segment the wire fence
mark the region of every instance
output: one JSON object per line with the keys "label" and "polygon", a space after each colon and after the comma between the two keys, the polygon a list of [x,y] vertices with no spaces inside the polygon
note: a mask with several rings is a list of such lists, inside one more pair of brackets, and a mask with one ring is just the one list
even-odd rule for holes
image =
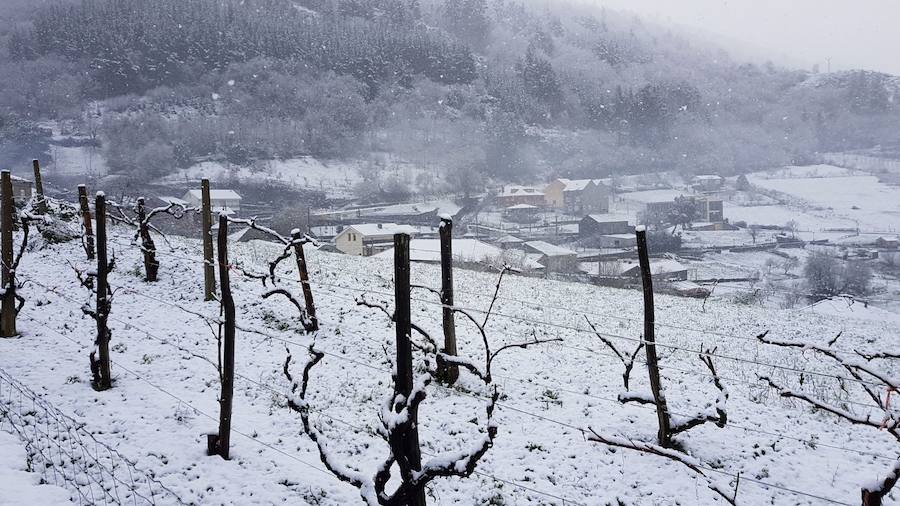
{"label": "wire fence", "polygon": [[106,504],[122,505],[159,505],[186,504],[175,492],[153,477],[154,472],[141,470],[125,456],[87,431],[84,425],[65,414],[5,371],[0,368],[0,429],[17,436],[25,445],[29,469],[40,474],[42,483],[51,484],[67,489],[72,501],[86,505]]}

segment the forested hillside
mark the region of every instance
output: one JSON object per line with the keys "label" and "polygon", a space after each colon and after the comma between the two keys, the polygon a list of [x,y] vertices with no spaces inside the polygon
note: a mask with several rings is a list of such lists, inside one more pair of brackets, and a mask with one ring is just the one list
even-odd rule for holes
{"label": "forested hillside", "polygon": [[597,176],[658,170],[735,172],[814,159],[816,153],[896,142],[898,79],[880,73],[856,72],[815,75],[802,71],[732,61],[724,52],[686,36],[617,12],[557,3],[535,6],[509,0],[80,0],[19,5],[0,33],[7,49],[0,57],[0,129],[5,163],[15,163],[46,146],[46,133],[38,127],[42,119],[66,120],[103,149],[113,170],[143,178],[160,176],[205,159],[226,159],[234,164],[307,155],[335,159],[364,159],[387,153],[430,168],[440,184],[458,189],[477,188],[486,177],[501,181],[539,179],[552,175]]}

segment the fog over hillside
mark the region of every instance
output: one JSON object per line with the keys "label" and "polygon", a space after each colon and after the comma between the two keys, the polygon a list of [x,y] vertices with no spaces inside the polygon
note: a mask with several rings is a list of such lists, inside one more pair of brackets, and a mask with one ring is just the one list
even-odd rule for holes
{"label": "fog over hillside", "polygon": [[146,181],[212,159],[245,166],[267,160],[311,156],[323,159],[370,160],[375,166],[396,158],[421,166],[437,188],[465,190],[489,180],[498,182],[544,180],[557,176],[596,177],[664,170],[733,174],[772,166],[813,161],[820,152],[867,148],[896,142],[897,108],[887,74],[850,72],[839,73],[824,86],[803,86],[814,77],[808,70],[741,62],[716,46],[626,13],[584,4],[479,0],[316,0],[190,1],[86,0],[11,4],[11,22],[2,27],[2,163],[9,165],[50,154],[53,139],[48,125],[98,146],[110,171]]}

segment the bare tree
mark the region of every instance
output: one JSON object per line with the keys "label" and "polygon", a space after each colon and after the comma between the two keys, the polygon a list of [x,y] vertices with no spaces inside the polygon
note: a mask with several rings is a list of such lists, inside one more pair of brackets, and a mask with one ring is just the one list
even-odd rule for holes
{"label": "bare tree", "polygon": [[[294,230],[291,238],[286,237],[268,227],[258,224],[256,218],[242,219],[228,218],[229,223],[243,224],[252,229],[267,235],[284,246],[282,252],[275,258],[268,262],[268,274],[259,274],[240,267],[237,269],[246,277],[261,281],[265,288],[270,281],[274,287],[261,296],[265,299],[278,295],[287,299],[299,312],[306,333],[318,330],[318,322],[315,313],[309,281],[305,277],[305,260],[302,249],[305,244],[316,244],[315,240],[307,235],[302,235],[298,229]],[[279,277],[276,273],[280,263],[294,255],[297,259],[301,286],[305,300],[302,304],[290,291],[282,288],[276,288]]]}
{"label": "bare tree", "polygon": [[[709,371],[714,385],[719,393],[712,405],[712,410],[706,409],[692,416],[672,416],[667,409],[660,409],[656,396],[628,390],[629,375],[636,356],[644,343],[643,339],[635,351],[630,357],[617,350],[613,344],[603,337],[593,324],[589,321],[592,328],[605,344],[613,350],[626,367],[623,379],[627,390],[619,394],[618,399],[621,403],[657,404],[657,415],[665,418],[660,422],[667,426],[667,436],[671,437],[710,422],[721,428],[727,424],[726,403],[729,396],[719,377],[712,359],[716,349],[703,348],[699,355],[700,360]],[[591,434],[587,439],[610,446],[619,447],[664,457],[682,464],[702,477],[710,489],[731,504],[736,504],[737,483],[733,493],[708,476],[703,470],[709,470],[701,462],[684,451],[672,448],[672,440],[666,439],[661,445],[618,436],[604,435],[589,427]],[[664,392],[660,388],[660,396]]]}
{"label": "bare tree", "polygon": [[[858,426],[864,426],[879,430],[884,430],[900,442],[900,418],[890,406],[890,392],[898,392],[898,382],[892,375],[872,366],[875,361],[888,361],[893,366],[900,357],[900,352],[864,352],[857,350],[853,353],[835,350],[833,346],[839,339],[841,334],[828,341],[825,346],[814,343],[776,340],[768,337],[768,331],[756,336],[759,341],[769,345],[805,351],[809,350],[829,359],[848,372],[865,395],[873,401],[880,413],[874,416],[870,413],[862,416],[816,398],[807,393],[784,387],[768,376],[759,376],[784,398],[795,399]],[[863,506],[879,506],[900,478],[900,458],[882,476],[862,487],[861,493]],[[888,393],[884,399],[879,394],[880,389],[885,389]]]}
{"label": "bare tree", "polygon": [[[486,329],[497,295],[496,291],[483,321],[466,310],[453,308],[473,323],[482,339],[485,349],[484,362],[480,364],[458,357],[444,354],[430,334],[415,324],[411,328],[423,339],[412,346],[420,352],[425,363],[426,374],[416,379],[412,390],[408,396],[399,391],[397,373],[392,374],[394,389],[382,405],[379,414],[381,423],[377,433],[388,445],[388,453],[371,477],[341,462],[330,451],[322,434],[309,419],[310,408],[307,397],[311,369],[323,359],[324,354],[311,345],[308,351],[310,357],[304,366],[302,376],[296,377],[290,372],[292,357],[289,350],[283,373],[291,383],[289,407],[301,416],[304,431],[317,446],[322,463],[339,479],[358,488],[364,501],[371,506],[404,506],[423,493],[426,486],[435,479],[443,477],[468,477],[474,472],[478,462],[492,446],[499,429],[492,418],[500,395],[498,387],[492,383],[492,365],[497,356],[507,350],[558,341],[559,339],[540,340],[535,338],[524,342],[504,345],[492,351]],[[482,381],[486,391],[485,418],[479,435],[467,449],[434,457],[417,469],[411,464],[408,438],[415,429],[419,408],[427,395],[427,388],[439,374],[436,366],[439,361],[457,365]],[[393,321],[395,315],[387,307],[360,299],[358,305],[381,310]],[[400,483],[392,492],[386,489],[396,467],[399,472]]]}
{"label": "bare tree", "polygon": [[167,241],[166,235],[157,227],[152,224],[151,220],[158,215],[165,214],[175,219],[180,219],[190,212],[199,212],[199,208],[192,208],[176,203],[171,202],[166,205],[148,210],[144,198],[140,197],[131,211],[133,215],[126,213],[122,205],[114,202],[107,202],[108,206],[116,210],[116,213],[108,213],[108,217],[115,222],[124,224],[134,227],[135,231],[132,242],[137,243],[139,239],[142,252],[145,270],[145,281],[154,282],[158,280],[159,263],[156,257],[156,246],[150,231],[157,233]]}

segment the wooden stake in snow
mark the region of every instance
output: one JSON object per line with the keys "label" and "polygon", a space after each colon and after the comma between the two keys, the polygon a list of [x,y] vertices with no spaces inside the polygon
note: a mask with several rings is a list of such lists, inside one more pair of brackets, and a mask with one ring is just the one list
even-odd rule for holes
{"label": "wooden stake in snow", "polygon": [[33,169],[35,188],[37,195],[37,210],[38,214],[47,214],[47,204],[43,188],[40,165],[38,160],[34,159],[32,163]]}
{"label": "wooden stake in snow", "polygon": [[646,230],[644,226],[637,226],[636,231],[636,236],[643,290],[644,310],[644,334],[643,339],[646,345],[646,355],[650,382],[659,421],[658,439],[661,446],[666,447],[671,447],[671,438],[670,421],[665,394],[662,388],[658,365],[658,360],[655,345],[655,327],[654,302],[652,280],[646,236]]}
{"label": "wooden stake in snow", "polygon": [[215,300],[215,269],[213,247],[211,231],[212,227],[211,201],[209,183],[209,179],[202,179],[201,185],[202,201],[201,216],[202,214],[202,233],[204,260],[204,278],[205,300],[208,301]]}
{"label": "wooden stake in snow", "polygon": [[234,375],[235,322],[236,318],[234,302],[231,294],[227,246],[228,236],[228,219],[222,213],[219,217],[219,227],[217,240],[221,296],[221,300],[224,316],[224,340],[222,364],[219,431],[218,435],[208,438],[209,454],[217,454],[227,461],[230,457],[230,433],[231,429]]}
{"label": "wooden stake in snow", "polygon": [[11,268],[14,262],[13,243],[13,233],[15,208],[12,190],[11,174],[9,170],[3,170],[0,174],[0,251],[0,261],[2,261],[2,288],[4,295],[2,299],[2,308],[0,308],[0,337],[13,337],[17,335],[15,297],[6,296],[7,291],[14,290],[14,273]]}
{"label": "wooden stake in snow", "polygon": [[309,282],[308,269],[303,248],[303,235],[299,229],[292,230],[292,240],[300,279],[304,297],[306,311],[310,321],[310,330],[314,331],[318,330],[318,323],[312,291]]}
{"label": "wooden stake in snow", "polygon": [[[454,300],[452,241],[452,219],[445,215],[441,220],[439,232],[441,244],[441,261],[442,273],[441,302],[443,306],[443,320],[444,342],[443,353],[452,356],[457,356],[457,347],[455,321],[455,317],[453,309]],[[451,386],[459,377],[458,365],[439,362],[438,380]]]}
{"label": "wooden stake in snow", "polygon": [[78,186],[78,190],[80,209],[82,215],[83,225],[83,232],[84,236],[83,241],[86,254],[89,261],[95,259],[95,245],[92,221],[91,213],[88,199],[86,186],[82,184]]}
{"label": "wooden stake in snow", "polygon": [[145,270],[145,281],[149,282],[153,282],[157,281],[159,268],[160,264],[156,258],[155,244],[150,233],[150,225],[147,218],[147,214],[144,197],[139,197],[137,201],[136,209],[137,213],[138,233],[141,239],[141,247],[143,254],[143,259]]}
{"label": "wooden stake in snow", "polygon": [[[413,389],[413,373],[411,336],[412,326],[411,322],[410,249],[410,236],[406,234],[394,234],[395,265],[394,272],[395,296],[395,312],[397,351],[396,357],[397,375],[395,382],[395,392],[408,399]],[[411,430],[407,433],[403,447],[405,455],[396,457],[404,459],[409,468],[415,471],[421,471],[421,456],[420,451],[417,420],[413,419],[410,424]],[[424,490],[420,490],[409,502],[408,506],[422,506],[426,505]],[[417,412],[411,412],[409,416],[417,417]]]}
{"label": "wooden stake in snow", "polygon": [[96,362],[92,353],[91,364],[95,379],[94,386],[97,390],[106,390],[112,387],[111,380],[109,348],[110,333],[108,327],[108,319],[110,311],[110,294],[108,282],[109,263],[107,253],[106,210],[105,196],[103,192],[98,192],[95,201],[95,207],[97,227],[97,255],[96,314],[97,332],[96,345],[99,358]]}

